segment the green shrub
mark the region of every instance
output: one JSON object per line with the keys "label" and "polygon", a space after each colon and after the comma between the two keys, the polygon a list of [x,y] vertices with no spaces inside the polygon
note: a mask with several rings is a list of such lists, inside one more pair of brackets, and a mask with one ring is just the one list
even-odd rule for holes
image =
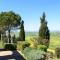
{"label": "green shrub", "polygon": [[37,49],[47,52],[47,47],[44,45],[39,45],[38,44]]}
{"label": "green shrub", "polygon": [[60,58],[60,48],[56,48],[55,51],[57,58]]}
{"label": "green shrub", "polygon": [[20,41],[19,37],[16,37],[16,40],[19,41]]}
{"label": "green shrub", "polygon": [[22,51],[23,49],[23,47],[24,41],[18,41],[17,44],[17,49]]}
{"label": "green shrub", "polygon": [[33,49],[28,47],[24,49],[24,54],[26,58],[26,60],[45,60],[45,54],[46,56],[45,52],[37,49]]}
{"label": "green shrub", "polygon": [[14,34],[13,38],[12,36],[13,42],[15,45],[17,42],[17,40],[15,34]]}
{"label": "green shrub", "polygon": [[54,56],[53,52],[49,51],[47,51],[47,57],[49,58],[53,58]]}
{"label": "green shrub", "polygon": [[5,44],[4,48],[7,50],[16,50],[17,46],[14,44]]}
{"label": "green shrub", "polygon": [[17,45],[17,49],[22,51],[23,50],[25,49],[23,48],[29,47],[30,44],[24,41],[18,41]]}
{"label": "green shrub", "polygon": [[28,43],[30,43],[32,48],[37,48],[37,43],[38,45],[37,38],[38,37],[32,37],[34,38],[30,38],[30,42]]}
{"label": "green shrub", "polygon": [[40,37],[39,36],[37,40],[39,45],[42,44],[40,45],[44,45],[48,48],[49,47],[49,43],[50,43],[48,39],[43,39]]}
{"label": "green shrub", "polygon": [[23,44],[23,48],[29,47],[30,45],[30,43],[26,42]]}

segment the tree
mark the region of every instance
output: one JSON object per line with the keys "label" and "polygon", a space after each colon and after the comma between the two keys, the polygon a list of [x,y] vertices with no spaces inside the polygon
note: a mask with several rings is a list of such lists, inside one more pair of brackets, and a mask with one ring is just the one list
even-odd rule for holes
{"label": "tree", "polygon": [[40,44],[45,45],[48,47],[49,46],[50,34],[47,24],[47,22],[45,18],[46,17],[44,12],[41,18],[40,17],[41,22],[41,26],[40,27],[39,32]]}
{"label": "tree", "polygon": [[21,41],[25,41],[25,36],[24,25],[24,21],[22,20],[20,28],[20,39]]}
{"label": "tree", "polygon": [[1,12],[0,15],[0,23],[1,21],[0,25],[7,31],[8,31],[8,33],[9,43],[11,43],[11,38],[10,40],[11,35],[10,37],[10,31],[15,28],[19,26],[20,26],[21,17],[17,14],[12,11],[8,11],[10,12]]}
{"label": "tree", "polygon": [[3,13],[1,11],[0,16],[0,40],[2,40],[3,34],[5,34],[6,29],[4,23],[3,17]]}
{"label": "tree", "polygon": [[11,42],[16,43],[17,43],[17,42],[16,38],[15,33],[12,38],[14,40]]}

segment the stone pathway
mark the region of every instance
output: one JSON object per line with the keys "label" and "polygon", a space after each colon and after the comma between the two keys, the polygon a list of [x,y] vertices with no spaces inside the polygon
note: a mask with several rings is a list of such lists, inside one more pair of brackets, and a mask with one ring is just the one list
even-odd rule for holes
{"label": "stone pathway", "polygon": [[4,56],[11,55],[14,53],[11,51],[0,51],[0,56]]}
{"label": "stone pathway", "polygon": [[0,51],[0,60],[25,60],[22,56],[18,51]]}

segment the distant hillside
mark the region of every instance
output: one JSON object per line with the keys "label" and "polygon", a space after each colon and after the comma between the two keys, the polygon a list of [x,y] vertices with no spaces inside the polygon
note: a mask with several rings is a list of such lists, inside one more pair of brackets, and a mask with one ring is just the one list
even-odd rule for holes
{"label": "distant hillside", "polygon": [[[38,32],[25,32],[26,37],[29,36],[37,36],[38,34]],[[60,36],[60,32],[50,32],[50,35],[53,36]],[[19,36],[19,32],[11,32],[12,37],[15,33],[16,37],[18,37]]]}
{"label": "distant hillside", "polygon": [[26,34],[25,32],[26,36],[37,36],[38,34],[38,32],[26,32]]}
{"label": "distant hillside", "polygon": [[49,33],[52,35],[50,36],[60,36],[60,31],[57,31]]}
{"label": "distant hillside", "polygon": [[[25,32],[25,36],[37,36],[38,34],[38,32]],[[20,36],[19,35],[19,32],[11,32],[12,37],[15,33],[16,37]]]}

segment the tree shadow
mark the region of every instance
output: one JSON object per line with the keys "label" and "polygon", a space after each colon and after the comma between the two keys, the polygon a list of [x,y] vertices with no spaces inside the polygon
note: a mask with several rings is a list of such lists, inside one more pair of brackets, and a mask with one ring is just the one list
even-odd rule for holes
{"label": "tree shadow", "polygon": [[[0,60],[25,60],[23,56],[17,51],[11,51],[14,53],[12,55],[2,56],[0,56]],[[5,50],[4,49],[4,51],[5,51]]]}
{"label": "tree shadow", "polygon": [[0,51],[6,51],[6,49],[2,48],[0,48]]}

